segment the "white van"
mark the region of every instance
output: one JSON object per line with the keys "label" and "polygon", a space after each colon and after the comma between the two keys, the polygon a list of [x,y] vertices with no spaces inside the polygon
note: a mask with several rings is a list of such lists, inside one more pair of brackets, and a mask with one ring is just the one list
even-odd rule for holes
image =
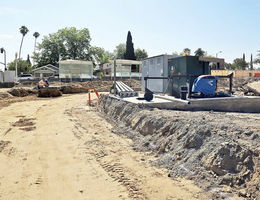
{"label": "white van", "polygon": [[18,81],[23,80],[33,80],[33,78],[32,74],[22,74],[18,76]]}

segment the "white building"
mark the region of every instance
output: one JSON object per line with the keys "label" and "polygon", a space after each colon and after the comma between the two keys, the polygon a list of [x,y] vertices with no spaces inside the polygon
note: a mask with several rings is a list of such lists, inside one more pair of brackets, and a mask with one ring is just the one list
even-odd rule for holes
{"label": "white building", "polygon": [[41,78],[49,77],[54,76],[52,77],[57,76],[58,76],[59,72],[59,68],[54,66],[50,64],[43,66],[35,69],[33,70],[32,71],[34,77]]}
{"label": "white building", "polygon": [[[133,60],[117,59],[116,62],[116,76],[119,77],[134,77],[141,78],[142,64],[142,62],[140,61]],[[104,75],[108,77],[113,77],[114,75],[114,62],[112,59],[110,62],[105,64],[103,67]]]}
{"label": "white building", "polygon": [[79,80],[86,79],[92,79],[93,77],[93,65],[92,61],[88,61],[72,60],[64,60],[59,62],[59,78],[62,79],[75,79]]}

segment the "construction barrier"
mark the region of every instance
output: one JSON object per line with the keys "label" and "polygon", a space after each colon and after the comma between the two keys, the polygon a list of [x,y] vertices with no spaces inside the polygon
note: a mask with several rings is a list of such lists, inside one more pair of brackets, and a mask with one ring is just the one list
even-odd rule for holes
{"label": "construction barrier", "polygon": [[99,95],[97,90],[96,89],[92,89],[94,90],[88,88],[88,102],[90,106],[91,104],[91,92],[94,92],[99,100],[100,96],[101,95]]}

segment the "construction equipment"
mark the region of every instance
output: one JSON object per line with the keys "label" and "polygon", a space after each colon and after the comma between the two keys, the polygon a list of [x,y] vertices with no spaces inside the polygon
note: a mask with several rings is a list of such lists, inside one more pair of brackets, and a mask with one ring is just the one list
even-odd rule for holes
{"label": "construction equipment", "polygon": [[[138,92],[135,91],[127,85],[120,81],[116,81],[115,84],[116,88],[115,86],[116,90],[116,96],[117,94],[120,98],[131,97],[138,96]],[[112,93],[114,93],[113,88],[115,87],[113,86],[110,91]]]}
{"label": "construction equipment", "polygon": [[209,75],[202,75],[195,79],[195,80],[192,87],[192,92],[195,93],[200,93],[204,95],[214,95],[217,87],[217,81],[218,77]]}

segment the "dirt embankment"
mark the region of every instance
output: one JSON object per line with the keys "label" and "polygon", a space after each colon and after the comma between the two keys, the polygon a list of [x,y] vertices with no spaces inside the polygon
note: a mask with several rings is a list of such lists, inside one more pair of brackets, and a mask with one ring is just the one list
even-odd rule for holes
{"label": "dirt embankment", "polygon": [[260,139],[259,134],[260,128],[259,124],[260,114],[236,114],[224,113],[202,112],[190,112],[172,111],[153,109],[152,110],[144,109],[140,106],[103,96],[100,101],[99,109],[106,114],[109,119],[114,119],[119,127],[115,132],[119,134],[125,134],[134,140],[134,146],[137,150],[146,151],[152,151],[158,155],[158,159],[152,164],[165,167],[170,170],[169,176],[176,177],[184,177],[194,180],[205,190],[214,193],[213,198],[226,198],[236,194],[242,198],[251,199],[260,199],[259,187],[260,167]]}
{"label": "dirt embankment", "polygon": [[[29,82],[21,83],[10,89],[0,89],[0,99],[9,98],[14,96],[15,97],[24,97],[32,95],[37,95],[40,97],[55,97],[60,96],[64,94],[87,93],[89,89],[91,90],[95,89],[99,92],[109,92],[112,86],[113,86],[113,82],[112,80],[108,81],[96,80],[95,81],[77,82],[63,83],[65,82],[51,82],[50,84],[50,88],[46,88],[42,91],[38,91],[36,82]],[[140,90],[141,88],[141,81],[139,80],[130,79],[128,80],[123,80],[124,83],[136,90]]]}

